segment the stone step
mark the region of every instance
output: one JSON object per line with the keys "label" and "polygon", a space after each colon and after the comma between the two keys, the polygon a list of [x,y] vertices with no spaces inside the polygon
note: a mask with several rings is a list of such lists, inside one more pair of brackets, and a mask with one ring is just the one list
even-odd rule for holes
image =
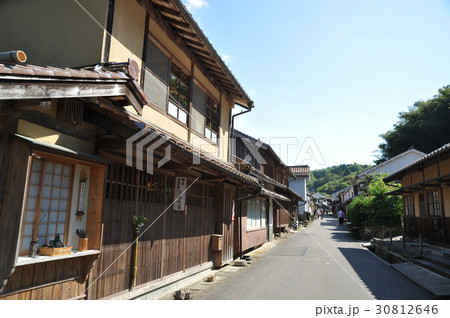
{"label": "stone step", "polygon": [[446,299],[450,298],[450,279],[440,275],[416,264],[410,262],[400,263],[390,265],[398,271],[437,297]]}
{"label": "stone step", "polygon": [[450,269],[439,265],[434,262],[431,261],[426,259],[420,259],[418,258],[413,260],[413,264],[414,263],[425,268],[434,272],[442,276],[446,277],[450,279]]}
{"label": "stone step", "polygon": [[430,254],[432,255],[424,255],[422,258],[429,261],[434,263],[442,267],[444,267],[448,269],[450,269],[450,259],[449,259],[445,257],[441,257],[436,255]]}

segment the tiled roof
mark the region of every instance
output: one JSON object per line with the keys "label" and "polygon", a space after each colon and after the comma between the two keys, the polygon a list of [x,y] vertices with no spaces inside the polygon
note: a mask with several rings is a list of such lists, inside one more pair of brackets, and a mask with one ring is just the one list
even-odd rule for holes
{"label": "tiled roof", "polygon": [[310,172],[310,167],[307,165],[300,165],[296,166],[291,166],[289,167],[295,176],[309,176]]}
{"label": "tiled roof", "polygon": [[129,118],[134,121],[138,122],[144,125],[144,129],[148,129],[154,132],[174,145],[191,155],[199,156],[207,164],[212,165],[213,168],[220,168],[224,172],[233,176],[241,180],[246,182],[252,186],[259,187],[258,179],[236,169],[232,164],[218,158],[208,153],[201,149],[195,147],[182,139],[159,128],[140,117],[133,114],[129,114]]}
{"label": "tiled roof", "polygon": [[[83,83],[90,84],[106,84],[117,83],[125,85],[129,89],[130,95],[126,94],[122,96],[127,102],[135,108],[138,113],[142,113],[142,107],[150,102],[148,98],[141,87],[134,78],[124,72],[118,71],[108,71],[105,67],[98,65],[91,70],[66,68],[46,67],[31,65],[7,64],[0,64],[0,82],[6,82],[11,84],[28,81],[32,84],[36,82],[57,84],[62,82],[66,85]],[[52,90],[40,90],[42,93],[42,98],[53,98],[53,96],[43,94],[51,94]],[[131,65],[136,62],[131,60],[126,63],[121,63],[121,65]],[[7,94],[4,94],[2,99],[15,98],[15,96],[7,97]],[[82,91],[79,91],[79,97],[83,97]]]}
{"label": "tiled roof", "polygon": [[151,5],[139,0],[138,2],[145,8],[150,11],[159,12],[161,19],[170,27],[173,34],[179,36],[180,41],[184,43],[193,56],[202,63],[205,70],[205,74],[210,74],[219,85],[226,91],[244,100],[247,105],[240,105],[249,109],[253,107],[253,102],[229,69],[192,16],[188,11],[181,0],[151,0]]}
{"label": "tiled roof", "polygon": [[100,69],[96,71],[86,70],[81,70],[68,68],[44,67],[32,65],[23,65],[15,64],[11,65],[7,64],[0,64],[0,74],[16,75],[21,76],[28,76],[44,78],[65,78],[88,79],[111,79],[115,80],[119,79],[128,80],[129,78],[125,73],[121,72],[117,72],[105,71]]}
{"label": "tiled roof", "polygon": [[440,156],[445,154],[450,153],[450,143],[448,143],[425,156],[422,157],[408,165],[394,172],[388,176],[383,179],[386,182],[394,181],[395,180],[402,177],[402,175],[415,168],[417,168],[422,165]]}

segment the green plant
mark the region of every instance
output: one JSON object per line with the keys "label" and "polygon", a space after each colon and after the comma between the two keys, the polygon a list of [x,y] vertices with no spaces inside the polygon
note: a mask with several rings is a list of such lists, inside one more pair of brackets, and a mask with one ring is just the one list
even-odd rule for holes
{"label": "green plant", "polygon": [[81,238],[87,238],[87,230],[83,229],[76,229],[76,232],[75,232],[78,237]]}
{"label": "green plant", "polygon": [[143,216],[144,215],[139,216],[135,216],[137,215],[133,216],[133,222],[132,220],[133,227],[135,232],[139,232],[143,226],[145,222],[146,222],[148,221],[147,217]]}
{"label": "green plant", "polygon": [[392,187],[387,185],[382,181],[383,175],[377,175],[372,177],[367,186],[365,193],[354,198],[347,209],[347,218],[353,225],[358,227],[363,226],[377,226],[396,227],[400,226],[400,218],[402,214],[402,208],[401,197],[393,195],[386,195],[387,192],[392,191]]}

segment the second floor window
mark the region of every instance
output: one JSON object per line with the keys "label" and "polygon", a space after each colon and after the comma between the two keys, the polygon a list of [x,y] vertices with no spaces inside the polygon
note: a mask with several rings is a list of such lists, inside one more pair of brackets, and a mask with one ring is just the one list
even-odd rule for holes
{"label": "second floor window", "polygon": [[189,77],[182,72],[178,67],[172,64],[170,77],[169,84],[169,114],[175,117],[187,125],[187,112],[189,108]]}
{"label": "second floor window", "polygon": [[205,131],[205,137],[216,143],[217,143],[217,139],[219,131],[220,121],[220,112],[218,104],[208,97],[207,100],[206,116]]}

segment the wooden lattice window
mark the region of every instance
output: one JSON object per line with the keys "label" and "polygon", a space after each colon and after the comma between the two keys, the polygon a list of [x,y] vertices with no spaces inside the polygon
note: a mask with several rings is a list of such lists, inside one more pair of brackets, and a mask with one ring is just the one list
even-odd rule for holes
{"label": "wooden lattice window", "polygon": [[60,101],[58,107],[57,116],[59,119],[63,119],[73,124],[78,125],[82,124],[83,120],[84,106],[84,102],[80,100],[76,99],[64,99]]}
{"label": "wooden lattice window", "polygon": [[434,191],[430,191],[427,193],[428,197],[428,212],[429,216],[439,216],[440,214],[440,207],[439,190],[432,190]]}
{"label": "wooden lattice window", "polygon": [[164,203],[165,192],[169,190],[165,185],[165,180],[163,175],[152,175],[134,168],[122,165],[116,164],[108,166],[105,195],[106,199],[130,201],[148,202],[157,203]]}
{"label": "wooden lattice window", "polygon": [[407,216],[412,216],[414,215],[413,206],[413,198],[410,194],[409,196],[405,196],[403,197],[404,215]]}
{"label": "wooden lattice window", "polygon": [[50,240],[53,240],[55,235],[59,234],[63,243],[67,243],[67,228],[69,221],[69,215],[73,166],[66,164],[52,161],[45,159],[39,159],[33,158],[32,163],[31,173],[28,186],[26,208],[24,216],[24,226],[21,249],[21,254],[24,255],[28,250],[31,240],[38,241],[39,245],[48,244]]}

